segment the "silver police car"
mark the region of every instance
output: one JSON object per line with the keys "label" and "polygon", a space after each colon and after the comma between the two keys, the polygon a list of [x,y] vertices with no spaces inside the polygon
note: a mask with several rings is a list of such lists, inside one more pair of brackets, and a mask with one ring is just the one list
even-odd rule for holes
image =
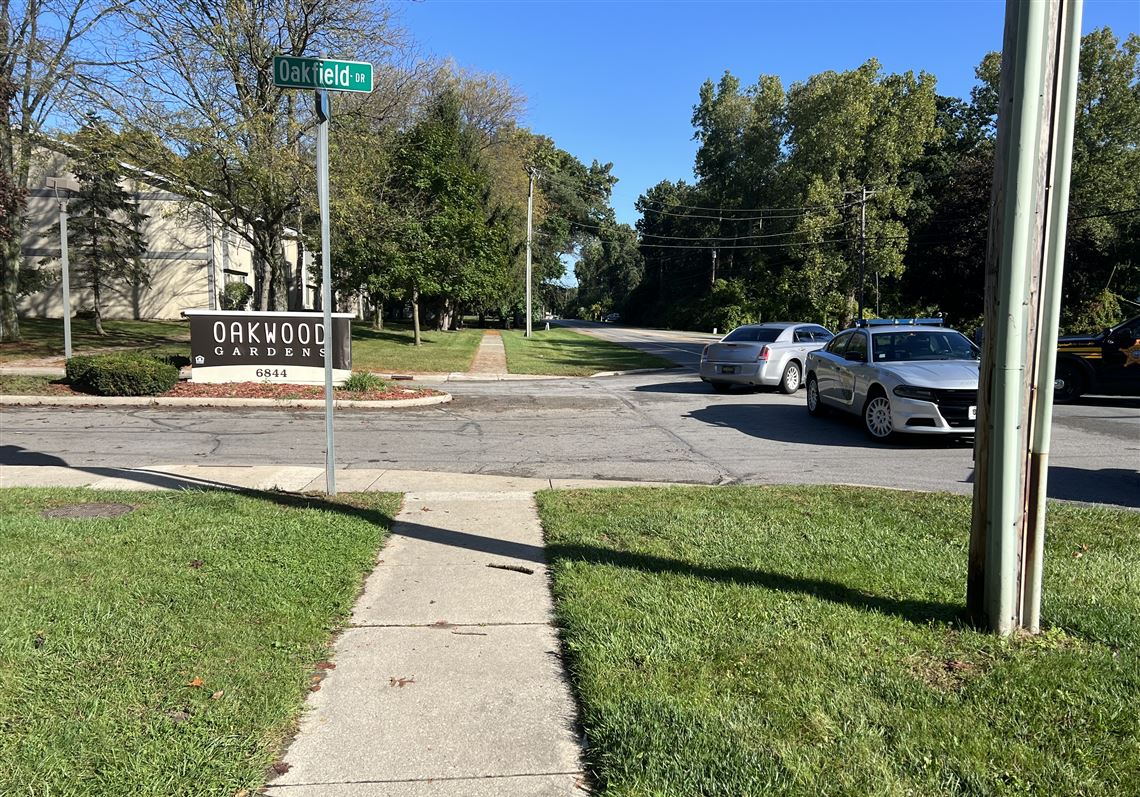
{"label": "silver police car", "polygon": [[941,318],[871,321],[840,333],[824,347],[807,355],[806,386],[808,412],[817,417],[831,407],[861,416],[865,431],[874,440],[886,440],[896,433],[973,435],[976,417],[980,349],[958,331],[941,328]]}

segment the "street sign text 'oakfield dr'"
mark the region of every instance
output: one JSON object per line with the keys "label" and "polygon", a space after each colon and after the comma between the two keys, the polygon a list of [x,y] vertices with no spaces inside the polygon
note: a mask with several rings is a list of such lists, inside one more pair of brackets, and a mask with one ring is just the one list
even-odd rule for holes
{"label": "street sign text 'oakfield dr'", "polygon": [[373,88],[373,67],[370,63],[313,58],[285,56],[274,56],[273,67],[274,86],[287,88],[320,89],[338,91],[371,92]]}

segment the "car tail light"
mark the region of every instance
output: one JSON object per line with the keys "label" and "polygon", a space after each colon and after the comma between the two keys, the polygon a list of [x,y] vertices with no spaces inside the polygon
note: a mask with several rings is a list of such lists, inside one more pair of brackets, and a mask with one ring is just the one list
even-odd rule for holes
{"label": "car tail light", "polygon": [[703,359],[707,358],[707,354],[708,350],[710,347],[710,345],[705,345],[702,350],[701,357]]}
{"label": "car tail light", "polygon": [[763,346],[760,352],[757,357],[757,361],[767,361],[769,358],[769,346]]}

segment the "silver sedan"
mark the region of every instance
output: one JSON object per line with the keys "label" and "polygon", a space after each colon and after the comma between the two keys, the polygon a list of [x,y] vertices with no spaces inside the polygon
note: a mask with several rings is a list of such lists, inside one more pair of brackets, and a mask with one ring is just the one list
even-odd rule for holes
{"label": "silver sedan", "polygon": [[979,349],[964,336],[954,330],[914,325],[891,325],[852,329],[839,333],[827,346],[810,354],[807,363],[807,408],[812,415],[821,415],[830,407],[861,416],[866,433],[873,439],[884,440],[896,433],[974,435],[979,371]]}
{"label": "silver sedan", "polygon": [[700,378],[711,385],[717,392],[726,392],[732,385],[751,386],[777,386],[785,393],[795,393],[803,382],[804,367],[808,353],[819,348],[832,339],[833,334],[824,327],[809,323],[769,322],[738,327],[716,343],[706,346],[702,353],[699,370]]}

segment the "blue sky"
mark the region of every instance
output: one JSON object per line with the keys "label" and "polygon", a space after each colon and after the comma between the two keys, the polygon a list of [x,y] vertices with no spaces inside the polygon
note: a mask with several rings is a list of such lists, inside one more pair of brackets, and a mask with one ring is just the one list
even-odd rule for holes
{"label": "blue sky", "polygon": [[[639,2],[494,2],[487,0],[425,0],[397,6],[403,23],[424,54],[454,59],[460,66],[508,78],[529,100],[523,123],[588,164],[591,160],[612,161],[618,181],[612,196],[618,220],[633,224],[637,196],[663,179],[691,179],[695,145],[690,118],[701,82],[730,70],[748,86],[761,74],[777,74],[787,85],[821,71],[850,69],[876,56],[888,71],[925,70],[937,76],[939,93],[966,97],[974,84],[973,69],[987,51],[1000,49],[1005,3],[992,0],[896,0],[892,2],[746,2],[643,0]],[[1084,0],[1083,30],[1109,26],[1120,37],[1140,30],[1140,3],[1135,0]]]}

